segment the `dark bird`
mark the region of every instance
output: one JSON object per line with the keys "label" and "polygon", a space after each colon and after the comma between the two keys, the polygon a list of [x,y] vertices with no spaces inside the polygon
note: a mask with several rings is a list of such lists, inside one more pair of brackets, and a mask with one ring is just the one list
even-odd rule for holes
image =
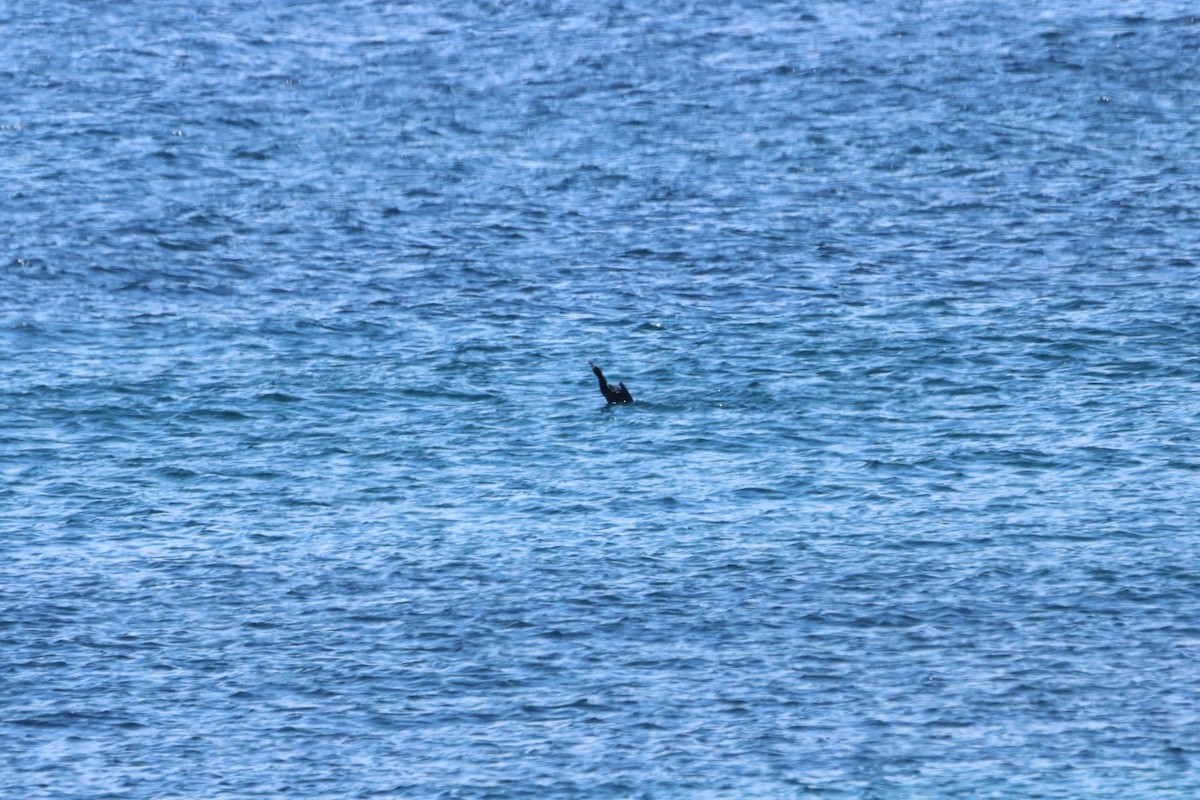
{"label": "dark bird", "polygon": [[600,390],[609,404],[632,403],[633,399],[629,391],[623,383],[619,383],[617,388],[612,387],[605,378],[603,373],[599,367],[589,362],[593,372],[598,379]]}

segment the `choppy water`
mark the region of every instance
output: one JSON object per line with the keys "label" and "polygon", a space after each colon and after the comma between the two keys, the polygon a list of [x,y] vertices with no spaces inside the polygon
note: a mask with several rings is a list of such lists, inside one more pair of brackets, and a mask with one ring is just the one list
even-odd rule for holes
{"label": "choppy water", "polygon": [[[1199,287],[1200,23],[1183,3],[1011,2],[250,3],[160,4],[15,1],[0,9],[0,793],[10,798],[723,797],[1194,797],[1200,792]],[[586,365],[593,358],[639,402],[606,408]]]}

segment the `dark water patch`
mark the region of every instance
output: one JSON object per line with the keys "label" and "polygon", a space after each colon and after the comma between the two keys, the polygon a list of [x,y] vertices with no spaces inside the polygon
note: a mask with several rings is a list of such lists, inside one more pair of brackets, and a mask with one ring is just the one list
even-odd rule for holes
{"label": "dark water patch", "polygon": [[263,402],[289,404],[301,402],[302,398],[283,392],[273,391],[259,395],[256,399]]}

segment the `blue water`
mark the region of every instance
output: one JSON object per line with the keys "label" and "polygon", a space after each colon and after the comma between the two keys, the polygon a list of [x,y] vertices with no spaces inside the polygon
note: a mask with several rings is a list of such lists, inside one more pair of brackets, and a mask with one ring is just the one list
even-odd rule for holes
{"label": "blue water", "polygon": [[[0,796],[16,798],[1193,798],[1200,794],[1200,120],[1200,18],[1177,2],[808,2],[315,2],[109,3],[15,0],[0,10]],[[587,365],[592,359],[633,391],[634,405],[606,407]]]}

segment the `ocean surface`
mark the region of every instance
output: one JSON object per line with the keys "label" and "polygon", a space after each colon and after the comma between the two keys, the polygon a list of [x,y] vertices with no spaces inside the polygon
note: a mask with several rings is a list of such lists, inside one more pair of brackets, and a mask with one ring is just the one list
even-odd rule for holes
{"label": "ocean surface", "polygon": [[[111,3],[9,0],[0,12],[0,797],[25,798],[1196,798],[1200,793],[1200,21],[1186,2],[518,1]],[[634,405],[606,406],[587,362],[633,391]]]}

